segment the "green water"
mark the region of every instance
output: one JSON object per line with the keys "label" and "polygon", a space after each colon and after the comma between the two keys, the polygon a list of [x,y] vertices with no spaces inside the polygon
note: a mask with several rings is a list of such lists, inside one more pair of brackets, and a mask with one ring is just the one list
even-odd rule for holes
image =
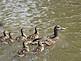
{"label": "green water", "polygon": [[23,27],[26,34],[28,35],[34,32],[33,31],[33,30],[36,25],[39,29],[38,30],[40,33],[40,35],[46,37],[48,35],[52,34],[53,32],[53,27],[57,24],[58,24],[68,29],[66,29],[66,30],[60,33],[60,40],[57,42],[55,47],[50,47],[43,52],[41,54],[37,55],[28,54],[27,57],[22,58],[16,57],[13,56],[16,54],[16,53],[18,49],[16,48],[19,48],[18,45],[14,44],[12,46],[6,45],[0,46],[0,61],[81,61],[81,35],[80,37],[81,33],[81,27],[80,29],[81,25],[81,0],[0,0],[0,22],[2,25],[2,26],[0,25],[0,31],[2,32],[4,29],[10,31],[14,33],[13,37],[14,36],[19,35],[19,29]]}

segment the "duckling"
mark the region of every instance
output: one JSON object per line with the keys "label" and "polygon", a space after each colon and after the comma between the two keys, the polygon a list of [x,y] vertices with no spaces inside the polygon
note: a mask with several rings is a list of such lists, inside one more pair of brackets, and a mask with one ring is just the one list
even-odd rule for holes
{"label": "duckling", "polygon": [[32,41],[24,41],[24,45],[37,45],[39,40],[40,42],[42,38],[37,38]]}
{"label": "duckling", "polygon": [[23,28],[21,28],[21,36],[16,37],[16,39],[19,43],[21,39],[23,41],[26,40],[27,36],[23,33]]}
{"label": "duckling", "polygon": [[23,57],[27,55],[27,52],[29,52],[29,46],[25,45],[23,41],[23,45],[22,49],[20,49],[17,53],[19,57]]}
{"label": "duckling", "polygon": [[37,32],[37,28],[35,26],[35,32],[27,37],[27,41],[24,43],[29,44],[30,44],[36,41],[35,39],[39,38],[39,33]]}
{"label": "duckling", "polygon": [[60,30],[64,30],[66,28],[62,28],[60,25],[56,25],[54,28],[54,34],[50,36],[48,36],[45,42],[45,44],[49,46],[56,43],[56,42],[59,38],[59,35],[58,34]]}
{"label": "duckling", "polygon": [[44,44],[40,41],[38,41],[38,46],[32,51],[35,52],[42,52],[44,49]]}
{"label": "duckling", "polygon": [[29,53],[29,47],[26,43],[25,45],[25,41],[23,41],[23,48],[26,48]]}
{"label": "duckling", "polygon": [[27,37],[27,39],[33,40],[37,38],[39,38],[39,34],[36,27],[35,28],[35,32]]}
{"label": "duckling", "polygon": [[0,36],[0,42],[3,43],[8,44],[6,43],[8,42],[4,41],[10,37],[7,35],[8,32],[4,30],[3,32],[3,36]]}
{"label": "duckling", "polygon": [[11,33],[10,31],[9,34],[9,38],[6,39],[6,42],[8,42],[8,44],[13,43],[15,40],[12,38]]}

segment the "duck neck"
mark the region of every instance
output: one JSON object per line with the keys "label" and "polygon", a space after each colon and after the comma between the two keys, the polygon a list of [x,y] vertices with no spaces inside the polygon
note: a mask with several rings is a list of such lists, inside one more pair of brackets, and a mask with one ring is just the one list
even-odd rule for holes
{"label": "duck neck", "polygon": [[9,33],[9,38],[12,38],[11,33]]}
{"label": "duck neck", "polygon": [[35,26],[35,33],[33,34],[37,34],[37,30]]}
{"label": "duck neck", "polygon": [[54,29],[54,37],[57,37],[58,35],[58,31],[55,27]]}
{"label": "duck neck", "polygon": [[26,48],[25,45],[24,41],[23,44],[23,48]]}
{"label": "duck neck", "polygon": [[5,30],[3,33],[4,36],[6,36]]}
{"label": "duck neck", "polygon": [[24,40],[23,44],[23,48],[28,48],[28,46],[25,42]]}
{"label": "duck neck", "polygon": [[21,36],[24,36],[23,30],[21,28]]}
{"label": "duck neck", "polygon": [[41,42],[39,40],[38,42],[38,46],[41,46]]}

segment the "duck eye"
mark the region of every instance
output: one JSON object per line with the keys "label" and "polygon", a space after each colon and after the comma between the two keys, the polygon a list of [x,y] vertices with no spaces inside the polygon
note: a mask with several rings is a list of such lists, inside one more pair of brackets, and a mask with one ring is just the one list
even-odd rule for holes
{"label": "duck eye", "polygon": [[56,28],[61,28],[59,27],[58,27]]}

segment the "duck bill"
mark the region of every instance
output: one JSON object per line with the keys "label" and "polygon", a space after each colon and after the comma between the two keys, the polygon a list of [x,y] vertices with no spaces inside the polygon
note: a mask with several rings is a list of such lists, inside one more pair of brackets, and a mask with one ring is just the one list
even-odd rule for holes
{"label": "duck bill", "polygon": [[65,30],[67,28],[61,28],[61,30]]}

